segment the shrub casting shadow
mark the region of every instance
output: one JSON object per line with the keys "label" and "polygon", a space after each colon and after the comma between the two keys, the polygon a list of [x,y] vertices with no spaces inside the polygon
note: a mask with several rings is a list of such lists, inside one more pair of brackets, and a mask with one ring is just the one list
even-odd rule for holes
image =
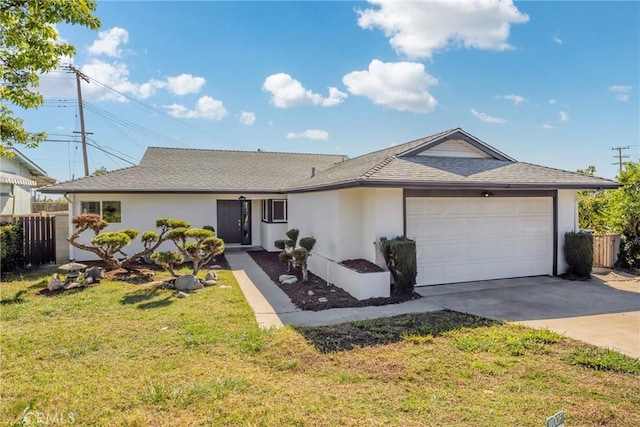
{"label": "shrub casting shadow", "polygon": [[154,288],[135,291],[121,298],[120,303],[124,305],[128,305],[137,304],[137,309],[147,309],[165,307],[172,304],[173,300],[171,296],[168,296],[164,298],[155,300],[154,299],[160,296],[160,287],[154,287]]}
{"label": "shrub casting shadow", "polygon": [[25,300],[22,295],[25,295],[27,291],[25,290],[20,290],[11,298],[5,298],[1,300],[0,301],[0,305],[7,305],[24,303],[26,301]]}
{"label": "shrub casting shadow", "polygon": [[465,328],[472,328],[490,326],[501,324],[501,322],[463,313],[447,310],[434,312],[409,314],[363,321],[359,321],[320,327],[295,327],[299,332],[321,352],[325,353],[350,350],[356,347],[366,347],[393,343],[401,341],[407,336],[415,335],[424,336],[428,335],[437,336],[449,331]]}

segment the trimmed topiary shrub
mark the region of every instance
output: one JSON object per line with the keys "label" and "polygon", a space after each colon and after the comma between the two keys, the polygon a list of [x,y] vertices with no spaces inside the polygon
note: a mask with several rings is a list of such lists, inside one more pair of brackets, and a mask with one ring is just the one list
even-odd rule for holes
{"label": "trimmed topiary shrub", "polygon": [[394,285],[391,292],[396,295],[413,295],[416,280],[417,270],[416,245],[414,240],[409,239],[403,236],[399,236],[390,240],[386,238],[381,238],[380,243],[380,249],[387,265],[394,279]]}
{"label": "trimmed topiary shrub", "polygon": [[3,272],[13,271],[17,268],[23,266],[24,260],[22,250],[22,230],[19,222],[6,225],[0,227],[0,263]]}
{"label": "trimmed topiary shrub", "polygon": [[300,267],[302,274],[302,282],[308,282],[308,257],[310,256],[317,239],[313,237],[302,237],[298,242],[299,233],[299,229],[290,229],[285,233],[288,239],[277,240],[274,242],[274,246],[282,251],[279,255],[279,260],[287,265],[287,272],[291,272],[292,267]]}
{"label": "trimmed topiary shrub", "polygon": [[565,234],[564,254],[568,265],[568,273],[578,277],[586,279],[590,278],[593,262],[593,235],[588,232],[569,232]]}

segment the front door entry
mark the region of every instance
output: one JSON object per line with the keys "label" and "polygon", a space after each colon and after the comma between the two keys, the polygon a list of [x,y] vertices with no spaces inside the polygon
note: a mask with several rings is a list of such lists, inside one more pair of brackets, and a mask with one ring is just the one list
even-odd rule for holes
{"label": "front door entry", "polygon": [[251,245],[251,204],[249,200],[217,200],[217,236],[224,240],[226,244],[238,243],[244,245]]}

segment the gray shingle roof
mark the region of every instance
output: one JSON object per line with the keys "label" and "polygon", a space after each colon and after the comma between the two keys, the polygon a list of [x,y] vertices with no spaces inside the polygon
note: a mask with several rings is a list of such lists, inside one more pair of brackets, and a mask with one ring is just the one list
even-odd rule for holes
{"label": "gray shingle roof", "polygon": [[[615,188],[619,185],[613,181],[521,162],[517,162],[459,129],[453,129],[351,159],[344,156],[334,155],[159,148],[148,148],[139,165],[97,176],[61,183],[41,190],[50,193],[73,192],[83,193],[100,192],[228,192],[258,193],[297,192],[356,186],[384,186],[438,188],[499,188],[503,187],[547,189],[566,188],[584,189],[599,188]],[[473,139],[472,143],[495,158],[480,158],[431,157],[416,155],[423,147],[438,144],[441,139],[456,136]],[[316,175],[311,177],[311,168],[316,167]]]}
{"label": "gray shingle roof", "polygon": [[[295,192],[354,186],[373,186],[380,185],[404,187],[465,188],[489,188],[493,187],[534,188],[554,189],[559,188],[571,188],[580,189],[615,188],[620,186],[613,181],[601,178],[585,176],[579,174],[513,160],[491,147],[486,146],[486,152],[499,158],[487,159],[479,158],[430,157],[404,153],[421,150],[420,146],[434,144],[442,138],[461,134],[472,137],[460,129],[453,129],[427,137],[361,156],[336,165],[312,177],[305,179],[289,190]],[[479,141],[478,147],[487,145]]]}
{"label": "gray shingle roof", "polygon": [[234,151],[193,149],[181,149],[150,147],[145,153],[139,165],[77,180],[65,182],[42,189],[43,192],[53,193],[72,192],[80,193],[105,192],[229,192],[261,193],[278,192],[300,180],[311,176],[312,167],[320,171],[346,159],[346,156],[338,155]]}

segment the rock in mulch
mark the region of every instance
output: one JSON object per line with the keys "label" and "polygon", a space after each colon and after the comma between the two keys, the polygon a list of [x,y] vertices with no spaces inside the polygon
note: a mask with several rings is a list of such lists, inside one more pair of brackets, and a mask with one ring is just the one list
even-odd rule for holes
{"label": "rock in mulch", "polygon": [[54,273],[50,278],[48,283],[48,287],[49,291],[55,291],[60,289],[64,289],[65,286],[63,282],[61,281],[56,273]]}
{"label": "rock in mulch", "polygon": [[90,269],[85,272],[83,276],[85,279],[85,284],[98,283],[104,278],[104,269],[101,267],[91,267]]}
{"label": "rock in mulch", "polygon": [[280,283],[285,284],[294,284],[298,282],[298,278],[294,275],[288,274],[284,274],[279,276],[279,279]]}
{"label": "rock in mulch", "polygon": [[324,297],[320,297],[319,299],[318,297],[318,302],[323,303],[329,302],[328,301],[328,299]]}

